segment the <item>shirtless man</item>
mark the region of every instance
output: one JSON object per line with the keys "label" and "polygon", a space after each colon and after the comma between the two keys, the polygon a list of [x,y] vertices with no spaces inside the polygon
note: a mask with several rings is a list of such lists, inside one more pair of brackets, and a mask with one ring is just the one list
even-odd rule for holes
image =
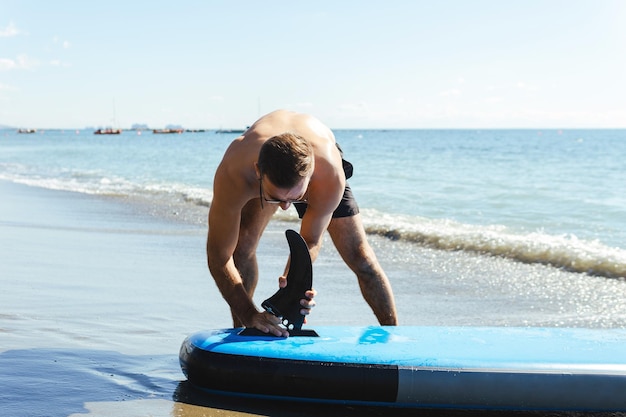
{"label": "shirtless man", "polygon": [[[256,249],[262,233],[278,207],[286,211],[293,203],[302,219],[300,233],[307,244],[313,262],[319,254],[324,231],[328,230],[334,244],[342,258],[357,276],[361,291],[381,325],[397,325],[397,318],[392,290],[388,280],[367,240],[358,209],[346,180],[352,173],[352,165],[344,161],[331,130],[312,116],[279,110],[262,117],[230,145],[215,173],[213,201],[210,207],[208,222],[207,256],[209,269],[222,295],[231,308],[234,327],[248,327],[279,336],[288,336],[288,331],[280,325],[280,319],[267,312],[259,312],[252,299],[258,279]],[[307,314],[314,305],[315,290],[310,290],[303,294],[301,314]],[[286,286],[287,267],[279,281],[280,288]]]}

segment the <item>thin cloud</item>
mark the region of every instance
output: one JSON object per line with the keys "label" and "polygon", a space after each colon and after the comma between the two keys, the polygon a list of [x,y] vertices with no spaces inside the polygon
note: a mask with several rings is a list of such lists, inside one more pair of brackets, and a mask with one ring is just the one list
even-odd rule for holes
{"label": "thin cloud", "polygon": [[60,36],[54,36],[52,39],[53,44],[55,45],[59,45],[64,49],[69,49],[71,45],[69,41],[67,40],[60,41],[62,40],[58,37]]}
{"label": "thin cloud", "polygon": [[15,66],[15,61],[10,59],[2,58],[0,58],[0,70],[9,70],[14,68]]}
{"label": "thin cloud", "polygon": [[57,59],[53,60],[52,60],[49,62],[50,66],[55,67],[65,67],[63,68],[71,67],[71,64],[67,63]]}
{"label": "thin cloud", "polygon": [[18,35],[22,33],[13,22],[10,22],[6,27],[5,29],[0,30],[0,37],[13,37]]}
{"label": "thin cloud", "polygon": [[6,58],[0,58],[0,71],[5,70],[18,70],[22,69],[27,70],[33,69],[39,65],[39,61],[29,58],[27,55],[23,54],[14,59]]}

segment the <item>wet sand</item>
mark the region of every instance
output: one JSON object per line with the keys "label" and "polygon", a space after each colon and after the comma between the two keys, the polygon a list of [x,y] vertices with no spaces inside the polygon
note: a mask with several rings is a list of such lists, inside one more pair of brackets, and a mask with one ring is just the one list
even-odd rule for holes
{"label": "wet sand", "polygon": [[[0,182],[0,414],[8,416],[187,416],[384,416],[433,415],[462,416],[476,414],[469,411],[405,410],[253,400],[199,393],[187,385],[178,365],[178,350],[184,337],[201,329],[230,327],[230,315],[206,268],[204,251],[205,229],[203,224],[152,215],[125,200],[42,189]],[[360,297],[354,278],[332,250],[332,245],[326,244],[323,256],[315,268],[319,276],[332,276],[334,280],[319,281],[321,307],[315,313],[315,324],[375,324],[373,316]],[[459,324],[463,318],[444,317],[443,313],[458,302],[453,291],[461,282],[430,284],[423,279],[418,292],[397,291],[401,321],[409,325],[432,321],[436,317],[444,324]],[[288,250],[282,233],[289,224],[273,223],[264,237],[258,253],[264,264],[257,299],[275,292],[276,278],[283,267]],[[395,269],[385,239],[375,240],[375,245],[385,256],[385,267],[395,276],[406,277],[411,272]],[[447,284],[451,291],[438,302],[428,301],[435,293],[444,291]],[[480,415],[535,415],[539,413],[493,413]],[[414,304],[417,299],[426,313],[420,317]],[[425,256],[424,263],[432,262],[434,258]],[[462,304],[461,311],[473,304]],[[467,297],[467,291],[457,297]]]}

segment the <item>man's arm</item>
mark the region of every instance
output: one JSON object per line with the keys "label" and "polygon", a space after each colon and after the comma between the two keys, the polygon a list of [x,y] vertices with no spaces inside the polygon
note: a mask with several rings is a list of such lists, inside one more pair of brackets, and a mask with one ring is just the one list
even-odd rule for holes
{"label": "man's arm", "polygon": [[312,261],[315,261],[321,248],[323,235],[329,225],[332,218],[332,214],[339,204],[343,195],[345,187],[345,176],[341,167],[341,159],[337,152],[335,166],[324,160],[325,166],[320,166],[317,175],[316,181],[309,186],[309,203],[306,211],[302,219],[300,233],[308,245]]}
{"label": "man's arm", "polygon": [[245,289],[241,276],[235,265],[233,256],[238,240],[241,212],[246,199],[232,193],[233,186],[228,179],[227,174],[218,169],[214,182],[214,196],[209,212],[209,229],[206,246],[208,266],[219,290],[233,312],[246,327],[253,327],[265,332],[270,332],[278,336],[288,336],[287,332],[279,326],[281,320],[268,313],[262,313],[258,311],[252,299]]}

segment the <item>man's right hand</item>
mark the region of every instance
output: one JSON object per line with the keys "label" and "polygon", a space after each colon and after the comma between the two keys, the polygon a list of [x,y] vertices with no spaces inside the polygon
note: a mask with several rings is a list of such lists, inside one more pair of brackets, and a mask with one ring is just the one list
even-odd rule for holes
{"label": "man's right hand", "polygon": [[[313,289],[309,289],[304,293],[304,297],[299,301],[303,308],[300,312],[301,314],[306,315],[310,314],[311,308],[315,306],[316,304],[313,298],[317,295],[317,291]],[[278,280],[279,282],[279,288],[283,288],[287,286],[287,278],[284,276],[280,276]]]}
{"label": "man's right hand", "polygon": [[264,311],[265,312],[258,312],[251,317],[252,322],[250,325],[246,325],[246,327],[252,327],[257,329],[264,333],[268,333],[280,337],[289,337],[289,332],[285,328],[281,326],[281,319],[268,312]]}

